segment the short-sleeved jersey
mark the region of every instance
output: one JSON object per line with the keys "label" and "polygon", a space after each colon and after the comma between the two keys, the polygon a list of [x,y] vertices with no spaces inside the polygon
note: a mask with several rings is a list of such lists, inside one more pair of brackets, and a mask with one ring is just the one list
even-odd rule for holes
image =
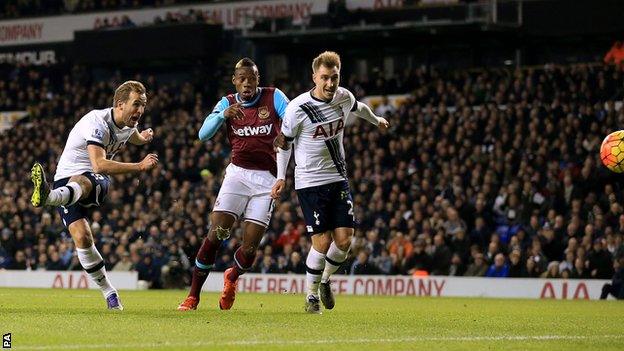
{"label": "short-sleeved jersey", "polygon": [[357,101],[351,92],[344,88],[338,87],[332,100],[328,102],[313,97],[311,92],[307,92],[298,96],[288,104],[282,126],[282,133],[289,138],[293,138],[295,163],[295,189],[300,189],[332,183],[347,179],[347,172],[343,142],[344,128],[349,112],[355,110]]}
{"label": "short-sleeved jersey", "polygon": [[69,134],[65,147],[57,165],[57,169],[54,179],[55,181],[85,172],[94,172],[89,157],[87,146],[91,144],[100,146],[106,150],[107,159],[112,159],[115,155],[126,143],[132,134],[137,132],[137,128],[125,127],[122,128],[116,125],[113,119],[113,108],[98,110],[92,110],[80,119],[73,128]]}
{"label": "short-sleeved jersey", "polygon": [[[226,119],[227,134],[232,149],[231,162],[240,167],[253,170],[266,170],[276,176],[276,155],[273,143],[280,131],[281,117],[275,106],[275,88],[265,87],[259,88],[259,92],[253,100],[245,103],[242,108],[244,119]],[[225,97],[229,105],[241,102],[236,94],[232,94]]]}

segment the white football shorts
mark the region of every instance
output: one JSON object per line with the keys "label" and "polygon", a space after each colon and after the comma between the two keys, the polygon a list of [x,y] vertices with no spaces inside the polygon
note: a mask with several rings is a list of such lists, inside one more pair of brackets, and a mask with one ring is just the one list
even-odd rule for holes
{"label": "white football shorts", "polygon": [[274,206],[274,202],[270,195],[272,188],[277,179],[268,171],[258,170],[251,170],[240,167],[230,163],[226,169],[226,173],[212,211],[230,213],[237,219],[243,214],[243,220],[252,222],[267,227],[269,223]]}

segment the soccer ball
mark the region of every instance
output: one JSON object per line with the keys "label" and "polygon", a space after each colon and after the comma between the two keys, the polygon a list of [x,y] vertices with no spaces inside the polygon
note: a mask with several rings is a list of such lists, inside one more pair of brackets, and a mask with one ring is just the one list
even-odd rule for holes
{"label": "soccer ball", "polygon": [[600,150],[600,156],[603,163],[609,170],[618,173],[624,172],[624,129],[619,131],[616,131],[608,135],[602,142]]}

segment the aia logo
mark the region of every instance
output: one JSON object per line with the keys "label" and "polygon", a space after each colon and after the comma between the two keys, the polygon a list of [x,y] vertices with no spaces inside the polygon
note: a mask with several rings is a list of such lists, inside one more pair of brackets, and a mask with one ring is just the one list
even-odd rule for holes
{"label": "aia logo", "polygon": [[314,139],[321,137],[325,138],[325,139],[333,137],[339,133],[344,130],[344,120],[340,119],[336,121],[321,125],[318,125],[313,136]]}

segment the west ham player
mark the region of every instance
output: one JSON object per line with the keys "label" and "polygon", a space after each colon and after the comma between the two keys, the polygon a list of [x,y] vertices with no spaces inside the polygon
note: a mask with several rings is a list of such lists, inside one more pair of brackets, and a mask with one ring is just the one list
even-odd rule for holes
{"label": "west ham player", "polygon": [[314,89],[298,96],[288,105],[280,134],[275,143],[280,146],[277,157],[278,179],[272,190],[272,198],[278,198],[285,185],[285,175],[292,150],[289,146],[293,142],[295,150],[295,187],[306,223],[308,233],[311,234],[312,246],[306,260],[308,293],[306,297],[306,311],[310,313],[320,313],[319,294],[325,308],[333,309],[335,302],[330,285],[329,278],[346,259],[354,231],[353,202],[348,182],[343,142],[344,128],[347,116],[351,113],[383,129],[388,128],[388,122],[383,118],[375,116],[369,107],[357,101],[351,92],[339,86],[340,78],[340,58],[337,53],[328,51],[315,58],[312,64]]}
{"label": "west ham player", "polygon": [[90,226],[87,220],[91,208],[100,206],[105,198],[110,184],[109,175],[147,171],[155,167],[158,161],[157,154],[148,154],[140,163],[125,163],[112,160],[115,155],[128,142],[137,145],[149,143],[153,138],[153,132],[150,128],[138,133],[137,124],[144,111],[147,101],[145,88],[142,83],[135,81],[127,81],[119,86],[114,93],[112,108],[90,111],[78,121],[71,131],[62,154],[58,163],[53,186],[54,190],[50,190],[42,164],[34,163],[31,172],[31,179],[34,185],[34,189],[31,199],[33,207],[56,206],[74,241],[80,263],[89,276],[100,288],[106,300],[109,309],[124,310],[117,292],[107,277],[103,259],[94,244]]}
{"label": "west ham player", "polygon": [[259,87],[259,74],[257,66],[250,58],[244,58],[236,64],[232,80],[237,92],[222,98],[211,113],[205,120],[199,132],[199,138],[203,141],[212,138],[222,124],[226,125],[228,136],[232,149],[231,162],[226,169],[225,177],[210,217],[211,227],[199,250],[192,276],[191,290],[187,298],[179,305],[178,310],[186,311],[196,309],[200,299],[200,291],[215,262],[217,252],[222,242],[230,236],[230,231],[235,221],[242,215],[244,223],[243,243],[234,254],[234,265],[224,272],[224,287],[219,303],[220,309],[230,309],[234,302],[238,276],[250,269],[255,259],[256,250],[269,222],[274,203],[270,195],[272,186],[276,180],[276,158],[273,141],[278,134],[282,118],[285,112],[288,100],[282,91],[275,88]]}

